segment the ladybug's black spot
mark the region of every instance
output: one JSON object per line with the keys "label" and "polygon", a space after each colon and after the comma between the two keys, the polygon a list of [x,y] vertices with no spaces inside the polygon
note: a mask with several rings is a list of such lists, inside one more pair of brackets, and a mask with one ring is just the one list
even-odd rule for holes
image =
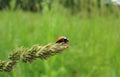
{"label": "ladybug's black spot", "polygon": [[64,41],[64,43],[67,43],[69,40],[65,38]]}

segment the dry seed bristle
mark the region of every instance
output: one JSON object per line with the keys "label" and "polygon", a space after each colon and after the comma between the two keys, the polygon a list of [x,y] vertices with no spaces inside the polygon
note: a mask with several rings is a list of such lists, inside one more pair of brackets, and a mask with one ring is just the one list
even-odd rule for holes
{"label": "dry seed bristle", "polygon": [[36,45],[35,45],[30,48],[25,48],[23,47],[15,49],[14,52],[12,52],[9,56],[9,60],[7,61],[0,61],[0,72],[4,72],[2,71],[7,72],[8,72],[12,71],[16,64],[20,61],[22,61],[26,63],[30,63],[37,59],[38,58],[43,59],[47,59],[52,56],[57,54],[58,53],[62,52],[63,50],[69,47],[69,45],[67,44],[62,43],[60,44],[58,43],[52,44],[51,43],[44,46]]}

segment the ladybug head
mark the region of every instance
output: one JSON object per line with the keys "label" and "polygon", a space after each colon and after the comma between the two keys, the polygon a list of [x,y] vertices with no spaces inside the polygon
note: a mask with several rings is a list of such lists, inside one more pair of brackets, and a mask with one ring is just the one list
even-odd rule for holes
{"label": "ladybug head", "polygon": [[69,41],[65,36],[61,36],[57,38],[59,39],[56,40],[56,43],[68,43]]}

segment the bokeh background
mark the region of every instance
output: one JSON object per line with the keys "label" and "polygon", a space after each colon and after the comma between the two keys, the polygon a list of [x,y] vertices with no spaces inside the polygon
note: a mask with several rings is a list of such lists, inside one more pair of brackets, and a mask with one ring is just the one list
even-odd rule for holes
{"label": "bokeh background", "polygon": [[42,60],[38,59],[32,63],[28,64],[21,62],[16,66],[12,72],[0,72],[0,77],[120,77],[120,1],[118,0],[0,0],[0,60],[8,60],[8,56],[10,52],[14,49],[22,46],[26,47],[30,47],[35,44],[45,45],[45,44],[49,43],[53,43],[55,42],[57,37],[61,36],[65,36],[69,38],[70,42],[70,47],[62,53],[52,57],[47,60]]}

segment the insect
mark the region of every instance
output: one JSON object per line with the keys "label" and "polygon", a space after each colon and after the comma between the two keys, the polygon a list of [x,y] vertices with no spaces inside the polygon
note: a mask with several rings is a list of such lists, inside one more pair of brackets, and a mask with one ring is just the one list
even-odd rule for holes
{"label": "insect", "polygon": [[56,40],[56,43],[68,43],[69,41],[65,36],[61,36],[57,38],[59,39]]}

